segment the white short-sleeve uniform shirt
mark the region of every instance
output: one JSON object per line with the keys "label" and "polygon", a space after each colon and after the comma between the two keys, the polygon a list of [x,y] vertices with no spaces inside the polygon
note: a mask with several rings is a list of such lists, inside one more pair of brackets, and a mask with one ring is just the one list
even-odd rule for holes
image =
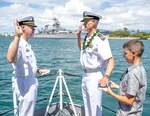
{"label": "white short-sleeve uniform shirt", "polygon": [[22,38],[20,38],[19,46],[17,56],[15,64],[14,62],[13,65],[15,72],[15,76],[20,78],[23,77],[34,77],[36,76],[37,68],[36,59],[33,51],[30,44],[29,44]]}
{"label": "white short-sleeve uniform shirt", "polygon": [[[105,66],[107,62],[105,61],[109,58],[113,56],[112,55],[110,48],[109,43],[107,38],[103,39],[102,40],[99,36],[95,36],[92,42],[92,46],[93,46],[92,48],[88,47],[84,49],[81,50],[80,61],[83,68],[84,69],[97,69],[97,68]],[[91,38],[92,37],[88,37],[86,38],[87,40]]]}
{"label": "white short-sleeve uniform shirt", "polygon": [[12,64],[12,65],[14,69],[14,76],[16,77],[16,81],[15,83],[17,84],[17,88],[18,88],[16,92],[19,94],[21,94],[23,96],[27,93],[32,85],[37,86],[38,86],[38,83],[36,78],[37,74],[37,65],[35,56],[30,44],[21,37],[20,39],[17,55],[16,61],[13,63]]}

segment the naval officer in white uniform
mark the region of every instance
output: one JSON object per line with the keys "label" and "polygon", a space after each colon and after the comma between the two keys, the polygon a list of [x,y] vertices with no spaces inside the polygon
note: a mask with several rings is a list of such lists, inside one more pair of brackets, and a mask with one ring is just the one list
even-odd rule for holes
{"label": "naval officer in white uniform", "polygon": [[85,115],[88,116],[102,116],[102,106],[101,108],[102,102],[102,90],[98,90],[98,85],[99,83],[102,87],[104,86],[108,83],[109,79],[109,77],[114,67],[114,59],[113,59],[108,40],[105,36],[101,34],[97,28],[98,23],[99,21],[102,17],[101,16],[90,12],[84,11],[83,14],[83,19],[82,21],[85,28],[85,31],[87,31],[87,35],[85,36],[84,40],[81,39],[82,23],[80,26],[77,34],[78,40],[78,44],[80,51],[81,49],[80,61],[84,71],[84,74],[82,80],[82,92],[85,109]]}
{"label": "naval officer in white uniform", "polygon": [[37,92],[38,82],[36,76],[37,78],[37,73],[45,73],[49,71],[46,69],[41,69],[37,68],[36,59],[33,51],[30,44],[28,42],[29,38],[33,36],[36,25],[34,23],[34,18],[31,16],[29,16],[19,20],[20,21],[16,21],[16,25],[15,30],[16,28],[16,34],[8,50],[7,56],[7,60],[11,63],[14,69],[15,82],[15,91],[17,95],[17,97],[19,101],[19,116],[33,116],[34,114],[34,110],[37,96]]}

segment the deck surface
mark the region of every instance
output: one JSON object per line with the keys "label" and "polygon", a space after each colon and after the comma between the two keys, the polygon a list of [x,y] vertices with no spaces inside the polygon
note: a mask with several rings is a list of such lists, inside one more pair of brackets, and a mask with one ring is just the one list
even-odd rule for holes
{"label": "deck surface", "polygon": [[[74,116],[74,114],[71,104],[67,103],[63,103],[63,110],[62,111],[58,110],[60,109],[60,107],[59,103],[55,103],[53,104],[52,104],[49,110],[48,116]],[[76,113],[77,111],[77,116],[85,116],[84,111],[84,107],[82,106],[83,107],[76,105],[75,104]],[[46,109],[46,107],[39,109],[35,111],[34,116],[44,116]]]}

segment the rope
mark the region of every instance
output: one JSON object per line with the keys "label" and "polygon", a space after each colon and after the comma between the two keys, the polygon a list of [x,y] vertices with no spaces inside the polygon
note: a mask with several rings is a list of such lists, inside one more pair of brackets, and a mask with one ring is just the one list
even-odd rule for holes
{"label": "rope", "polygon": [[4,115],[15,110],[16,109],[18,108],[14,108],[14,109],[9,110],[0,114],[0,116]]}
{"label": "rope", "polygon": [[8,82],[4,84],[1,84],[0,87],[6,86],[12,84],[14,82]]}
{"label": "rope", "polygon": [[[102,106],[102,107],[114,113],[115,113],[117,112],[113,110],[108,107],[107,107],[103,105]],[[66,92],[62,94],[66,97],[68,97],[67,93],[66,95]],[[80,99],[76,97],[72,97],[72,99],[76,99],[78,100]],[[60,94],[58,94],[54,97],[56,97]]]}
{"label": "rope", "polygon": [[43,75],[38,76],[38,78],[40,78],[48,76],[52,76],[58,74],[58,72],[55,72],[51,73]]}
{"label": "rope", "polygon": [[[37,77],[40,78],[48,76],[52,76],[58,74],[58,72],[52,72],[54,73],[45,74],[47,75],[41,75]],[[72,76],[81,77],[81,75],[77,75],[65,72],[62,73],[65,75]],[[15,110],[16,108],[9,110],[4,112],[0,114],[0,116],[4,115]],[[115,113],[117,112],[113,110],[108,107],[107,107],[103,105],[102,106],[102,107],[114,113]],[[11,84],[14,82],[6,82],[8,83],[2,84],[1,83],[0,87],[6,86]],[[43,101],[47,100],[48,99],[50,98],[43,98],[41,99],[40,99],[36,101],[37,103]],[[57,94],[53,95],[53,99],[54,98],[60,95],[58,94],[60,93],[55,93]],[[79,100],[79,98],[75,97],[73,97],[71,98]],[[68,97],[68,95],[64,93],[63,94],[64,96]],[[150,95],[150,93],[147,93],[146,91],[146,95]]]}
{"label": "rope", "polygon": [[65,72],[64,71],[64,75],[72,76],[76,76],[81,77],[81,75],[77,75]]}
{"label": "rope", "polygon": [[[43,75],[41,75],[36,78],[42,78],[43,77],[56,75],[58,72],[54,72],[49,74]],[[6,82],[8,83],[1,84],[0,87],[11,85],[13,82]]]}
{"label": "rope", "polygon": [[43,101],[47,100],[49,98],[42,98],[44,99],[40,99],[36,101],[37,103]]}
{"label": "rope", "polygon": [[[43,101],[47,100],[48,99],[50,98],[43,98],[41,99],[40,99],[36,101],[37,103]],[[59,96],[59,91],[57,94],[56,92],[53,96],[54,99],[56,97]]]}
{"label": "rope", "polygon": [[114,113],[115,113],[117,112],[113,110],[108,107],[107,107],[103,105],[102,106],[102,107]]}
{"label": "rope", "polygon": [[[58,72],[52,72],[54,73],[45,74],[47,75],[41,75],[37,77],[40,78],[48,76],[52,76],[58,74]],[[74,76],[81,77],[81,75],[77,75],[65,72],[62,74],[70,76]],[[0,87],[7,86],[13,83],[14,82],[8,82],[4,84],[1,84]],[[150,93],[146,92],[146,95],[150,95]]]}
{"label": "rope", "polygon": [[146,93],[146,95],[150,95],[150,93]]}
{"label": "rope", "polygon": [[[102,106],[102,107],[114,113],[115,113],[117,112],[113,110],[108,107],[107,107],[103,105]],[[44,98],[36,101],[38,102],[36,103],[47,100],[49,98]],[[53,96],[54,98],[58,96],[59,96],[59,92],[57,93]],[[68,95],[66,93],[62,94],[66,97],[68,97]],[[77,99],[80,100],[78,98],[72,97],[73,99]]]}
{"label": "rope", "polygon": [[[14,108],[14,109],[9,110],[2,113],[0,115],[1,116],[13,111],[18,108]],[[43,101],[44,101],[50,98],[44,98],[36,101],[37,103]],[[58,96],[58,92],[57,94],[53,96],[54,98]]]}

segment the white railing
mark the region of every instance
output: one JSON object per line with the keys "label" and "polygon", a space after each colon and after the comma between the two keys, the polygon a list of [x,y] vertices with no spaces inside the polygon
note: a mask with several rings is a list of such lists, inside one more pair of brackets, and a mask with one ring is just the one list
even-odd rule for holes
{"label": "white railing", "polygon": [[14,116],[19,116],[18,113],[18,109],[17,100],[18,102],[17,96],[15,90],[15,84],[14,80],[15,82],[15,77],[12,77],[12,88],[13,94],[13,98],[14,112]]}
{"label": "white railing", "polygon": [[60,101],[60,111],[62,111],[63,107],[63,100],[62,95],[63,97],[62,86],[62,80],[63,82],[68,95],[71,105],[73,109],[74,115],[77,116],[77,115],[73,102],[70,94],[65,80],[64,76],[62,76],[62,71],[63,70],[59,69],[59,76],[57,76],[53,89],[51,95],[46,109],[45,116],[47,116],[48,112],[49,111],[52,100],[54,93],[55,90],[58,82],[59,80],[59,87]]}

